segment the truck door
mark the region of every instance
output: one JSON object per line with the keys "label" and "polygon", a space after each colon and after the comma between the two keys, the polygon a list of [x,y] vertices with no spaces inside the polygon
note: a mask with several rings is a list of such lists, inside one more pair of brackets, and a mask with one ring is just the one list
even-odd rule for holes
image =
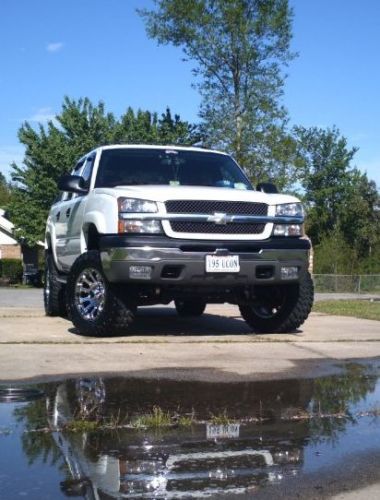
{"label": "truck door", "polygon": [[[60,204],[60,210],[59,217],[56,223],[57,247],[57,258],[59,266],[65,271],[69,271],[74,261],[81,254],[81,238],[82,222],[87,199],[87,194],[81,195],[72,193],[68,193],[67,198],[62,200]],[[95,155],[92,155],[80,160],[75,167],[72,174],[82,176],[89,187]]]}

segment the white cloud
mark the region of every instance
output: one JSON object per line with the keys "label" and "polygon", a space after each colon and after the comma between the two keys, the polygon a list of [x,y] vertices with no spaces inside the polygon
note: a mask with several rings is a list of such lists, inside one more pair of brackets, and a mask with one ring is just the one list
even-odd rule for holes
{"label": "white cloud", "polygon": [[21,165],[24,155],[25,150],[24,146],[20,145],[0,145],[0,172],[6,176],[9,181],[10,179],[10,167],[11,163],[15,162],[19,165]]}
{"label": "white cloud", "polygon": [[46,45],[46,50],[51,53],[54,53],[59,51],[64,47],[64,43],[62,42],[53,42]]}
{"label": "white cloud", "polygon": [[36,110],[36,111],[33,115],[29,117],[24,120],[25,121],[31,122],[46,123],[49,121],[54,121],[55,117],[55,115],[51,107],[44,107]]}

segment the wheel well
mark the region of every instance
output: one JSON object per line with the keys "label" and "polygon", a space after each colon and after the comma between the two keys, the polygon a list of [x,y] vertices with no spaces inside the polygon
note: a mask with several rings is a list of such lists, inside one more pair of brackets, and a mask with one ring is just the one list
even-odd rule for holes
{"label": "wheel well", "polygon": [[52,254],[52,244],[50,235],[47,235],[46,238],[46,243],[47,247],[45,251],[48,254]]}
{"label": "wheel well", "polygon": [[91,224],[88,226],[86,238],[87,250],[98,250],[99,248],[99,234],[95,225]]}

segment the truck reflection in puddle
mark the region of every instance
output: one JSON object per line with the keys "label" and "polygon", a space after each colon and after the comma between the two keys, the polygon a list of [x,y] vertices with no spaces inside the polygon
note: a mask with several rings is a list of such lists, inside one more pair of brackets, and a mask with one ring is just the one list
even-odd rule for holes
{"label": "truck reflection in puddle", "polygon": [[[129,414],[144,413],[157,404],[162,404],[170,411],[192,412],[199,419],[206,419],[228,408],[230,418],[247,419],[247,424],[237,430],[236,425],[226,429],[226,425],[195,424],[188,428],[144,430],[120,430],[116,432],[78,435],[72,434],[57,434],[57,442],[68,461],[76,461],[70,467],[73,477],[79,480],[85,477],[90,479],[91,488],[110,496],[179,498],[191,496],[195,498],[224,493],[240,493],[267,481],[279,481],[284,474],[295,474],[302,461],[302,452],[305,435],[303,428],[296,437],[289,424],[280,420],[282,414],[293,403],[293,408],[306,407],[310,401],[312,384],[306,381],[296,382],[229,384],[213,384],[115,380],[92,379],[62,384],[58,387],[54,399],[54,428],[61,428],[76,415],[86,416],[107,415],[115,408]],[[248,421],[252,418],[267,422],[265,426]]]}
{"label": "truck reflection in puddle", "polygon": [[[53,429],[50,446],[59,449],[65,460],[68,473],[66,480],[61,483],[61,492],[69,496],[78,495],[87,498],[189,498],[216,497],[251,492],[259,487],[280,482],[284,479],[297,476],[304,464],[304,451],[310,444],[319,440],[337,440],[337,436],[354,417],[350,413],[350,404],[357,402],[376,387],[376,378],[364,376],[355,370],[344,377],[330,377],[314,380],[293,380],[223,384],[111,378],[107,379],[97,378],[73,380],[48,386],[46,404],[49,428]],[[170,418],[170,425],[134,428],[133,424],[141,415],[145,415],[159,405]],[[38,432],[24,435],[24,451],[31,451],[38,441]],[[181,417],[191,415],[192,420],[183,425]],[[92,428],[91,422],[102,424]],[[42,446],[39,453],[47,455]],[[77,421],[77,427],[69,425]]]}

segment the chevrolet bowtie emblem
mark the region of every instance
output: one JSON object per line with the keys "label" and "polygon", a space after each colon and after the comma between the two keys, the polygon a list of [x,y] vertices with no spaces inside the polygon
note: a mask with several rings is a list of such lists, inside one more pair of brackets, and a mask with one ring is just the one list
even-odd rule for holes
{"label": "chevrolet bowtie emblem", "polygon": [[229,220],[229,215],[228,217],[226,213],[215,213],[209,217],[208,220],[209,222],[213,222],[216,224],[222,225],[226,225]]}

